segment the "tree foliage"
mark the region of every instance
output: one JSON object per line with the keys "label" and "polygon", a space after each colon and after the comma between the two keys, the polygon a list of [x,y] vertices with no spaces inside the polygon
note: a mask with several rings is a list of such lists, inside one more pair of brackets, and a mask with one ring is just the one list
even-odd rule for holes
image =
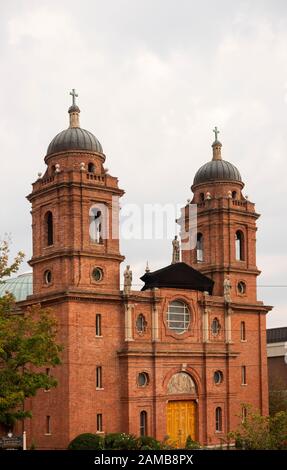
{"label": "tree foliage", "polygon": [[[31,416],[30,410],[24,410],[24,403],[26,398],[35,396],[38,389],[48,389],[56,386],[58,381],[52,376],[47,374],[40,368],[51,366],[57,366],[60,362],[60,355],[61,347],[56,340],[56,322],[49,310],[42,309],[40,305],[35,305],[29,308],[24,312],[16,309],[15,300],[11,294],[7,294],[0,299],[0,423],[11,427],[16,420]],[[0,247],[0,280],[16,272],[23,258],[23,254],[19,253],[12,264],[8,265],[9,246],[7,242],[1,242]]]}
{"label": "tree foliage", "polygon": [[21,263],[22,262],[24,257],[24,253],[21,251],[17,254],[11,265],[9,265],[9,244],[7,240],[2,240],[4,241],[0,241],[0,282],[4,279],[2,278],[8,277],[12,274],[17,272]]}
{"label": "tree foliage", "polygon": [[248,411],[247,416],[239,426],[236,431],[229,434],[229,438],[234,439],[237,448],[248,450],[287,450],[287,413],[283,411],[275,414],[274,416],[262,416],[258,411],[254,410],[249,405],[245,405]]}
{"label": "tree foliage", "polygon": [[272,378],[269,382],[269,411],[271,416],[272,416],[281,411],[287,412],[287,392],[286,379],[285,381],[279,376]]}

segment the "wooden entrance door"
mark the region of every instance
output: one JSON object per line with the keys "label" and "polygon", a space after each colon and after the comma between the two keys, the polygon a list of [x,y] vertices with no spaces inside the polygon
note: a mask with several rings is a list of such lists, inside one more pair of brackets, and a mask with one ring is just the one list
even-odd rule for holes
{"label": "wooden entrance door", "polygon": [[169,436],[169,440],[176,443],[178,447],[184,447],[189,434],[194,441],[196,437],[196,401],[189,401],[172,401],[168,402],[167,407],[167,435]]}

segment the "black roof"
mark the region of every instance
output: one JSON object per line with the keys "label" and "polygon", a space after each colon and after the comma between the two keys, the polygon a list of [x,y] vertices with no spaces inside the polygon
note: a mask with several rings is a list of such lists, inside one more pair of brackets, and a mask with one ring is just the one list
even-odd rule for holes
{"label": "black roof", "polygon": [[208,162],[201,167],[199,169],[195,175],[193,185],[195,185],[206,182],[213,181],[231,181],[242,182],[241,176],[237,168],[231,163],[227,161],[223,160],[213,160]]}
{"label": "black roof", "polygon": [[207,291],[211,296],[213,289],[214,281],[209,278],[185,263],[183,261],[178,263],[172,264],[156,271],[147,273],[141,277],[141,280],[145,282],[142,291],[153,288],[164,288],[187,289],[199,291]]}
{"label": "black roof", "polygon": [[101,145],[97,138],[90,132],[82,128],[77,127],[73,128],[69,128],[64,130],[55,136],[49,145],[47,152],[47,155],[63,151],[72,150],[85,150],[100,153],[104,153]]}
{"label": "black roof", "polygon": [[267,343],[274,343],[287,341],[287,327],[278,327],[280,328],[275,328],[267,329]]}

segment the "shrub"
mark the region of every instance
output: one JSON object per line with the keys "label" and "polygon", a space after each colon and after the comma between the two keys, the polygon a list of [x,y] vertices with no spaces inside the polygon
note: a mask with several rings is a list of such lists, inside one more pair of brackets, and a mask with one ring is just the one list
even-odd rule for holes
{"label": "shrub", "polygon": [[132,434],[118,433],[110,433],[105,436],[104,441],[104,448],[108,450],[136,450],[138,447],[138,442],[137,438],[133,435]]}
{"label": "shrub", "polygon": [[68,450],[99,450],[103,449],[103,446],[104,442],[102,437],[98,435],[90,433],[85,433],[79,435],[71,441],[68,447]]}
{"label": "shrub", "polygon": [[138,445],[138,449],[143,450],[160,450],[161,448],[161,443],[154,438],[149,436],[141,436],[143,437],[139,437],[137,441]]}
{"label": "shrub", "polygon": [[31,446],[30,444],[29,450],[36,450],[36,444],[34,439],[32,439]]}
{"label": "shrub", "polygon": [[200,447],[199,443],[198,442],[193,440],[190,435],[188,435],[186,440],[185,449],[199,449]]}

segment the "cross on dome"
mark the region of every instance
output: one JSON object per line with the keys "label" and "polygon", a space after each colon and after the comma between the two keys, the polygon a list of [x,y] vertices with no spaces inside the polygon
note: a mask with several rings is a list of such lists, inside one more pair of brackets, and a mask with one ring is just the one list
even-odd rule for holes
{"label": "cross on dome", "polygon": [[213,131],[215,135],[215,141],[219,140],[218,139],[218,135],[220,132],[217,127],[216,125]]}
{"label": "cross on dome", "polygon": [[70,95],[72,96],[73,103],[72,103],[74,107],[76,104],[76,97],[78,97],[78,94],[77,94],[75,89],[72,89],[71,93],[70,91]]}

